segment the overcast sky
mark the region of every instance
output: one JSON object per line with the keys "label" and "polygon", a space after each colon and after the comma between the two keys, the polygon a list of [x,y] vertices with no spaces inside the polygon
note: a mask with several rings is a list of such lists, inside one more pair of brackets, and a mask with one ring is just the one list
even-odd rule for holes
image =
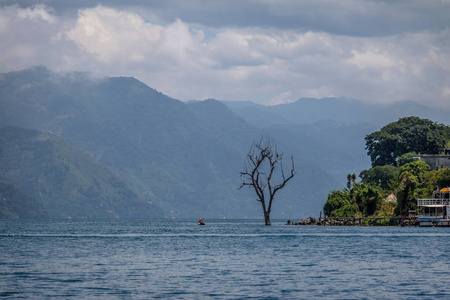
{"label": "overcast sky", "polygon": [[54,71],[87,71],[109,76],[132,76],[163,93],[180,100],[215,98],[219,100],[247,100],[269,105],[294,101],[302,97],[349,97],[371,102],[386,103],[409,100],[436,107],[450,108],[450,0],[367,0],[363,1],[311,0],[234,0],[224,1],[202,0],[171,0],[159,1],[143,0],[113,1],[72,0],[14,1],[0,0],[0,73],[15,71],[37,65],[43,65]]}

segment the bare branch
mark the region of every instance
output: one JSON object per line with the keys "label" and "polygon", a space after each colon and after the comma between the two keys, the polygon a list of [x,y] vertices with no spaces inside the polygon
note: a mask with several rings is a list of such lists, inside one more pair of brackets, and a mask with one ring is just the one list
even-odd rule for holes
{"label": "bare branch", "polygon": [[[240,189],[245,186],[253,187],[257,195],[257,201],[261,202],[263,208],[266,224],[266,225],[270,225],[270,214],[273,200],[276,192],[283,188],[296,174],[294,164],[293,156],[291,156],[292,167],[289,176],[286,178],[282,163],[283,154],[278,153],[277,146],[268,138],[261,137],[260,141],[256,143],[253,142],[247,155],[247,161],[244,167],[244,171],[240,172],[240,177],[244,177],[243,181],[239,188]],[[281,166],[279,173],[281,174],[276,176],[281,178],[281,183],[274,185],[273,183],[275,174],[277,169],[277,165]],[[266,188],[268,193],[268,205],[266,208]]]}

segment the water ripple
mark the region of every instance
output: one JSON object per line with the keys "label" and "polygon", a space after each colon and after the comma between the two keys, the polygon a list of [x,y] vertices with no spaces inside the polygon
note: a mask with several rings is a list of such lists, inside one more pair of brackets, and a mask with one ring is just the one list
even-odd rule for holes
{"label": "water ripple", "polygon": [[55,221],[0,221],[0,297],[23,298],[118,298],[147,299],[151,298],[188,299],[198,298],[215,299],[375,299],[383,298],[398,299],[425,298],[450,299],[450,277],[448,251],[449,230],[440,228],[378,228],[285,226],[280,222],[268,228],[259,221],[209,221],[206,226],[195,226],[195,220],[167,221],[141,220],[94,221],[59,220]]}

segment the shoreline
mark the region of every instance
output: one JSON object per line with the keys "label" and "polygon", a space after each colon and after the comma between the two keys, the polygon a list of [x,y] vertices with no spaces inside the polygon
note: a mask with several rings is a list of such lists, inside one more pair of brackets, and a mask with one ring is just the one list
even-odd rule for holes
{"label": "shoreline", "polygon": [[416,227],[421,226],[417,216],[403,217],[405,216],[398,216],[396,217],[321,217],[317,219],[311,217],[301,220],[297,222],[293,222],[290,220],[287,221],[286,225],[305,225],[328,226],[386,226],[409,227]]}

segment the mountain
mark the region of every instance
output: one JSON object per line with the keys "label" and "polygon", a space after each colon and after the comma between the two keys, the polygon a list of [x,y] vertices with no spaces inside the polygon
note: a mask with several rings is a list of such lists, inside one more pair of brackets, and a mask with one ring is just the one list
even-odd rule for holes
{"label": "mountain", "polygon": [[[261,210],[251,190],[237,190],[241,181],[239,175],[251,143],[262,135],[262,131],[235,114],[225,105],[215,100],[210,100],[192,103],[185,103],[162,94],[133,78],[126,77],[106,78],[96,78],[84,73],[56,74],[41,66],[25,70],[0,75],[0,125],[23,127],[51,133],[80,151],[87,154],[101,165],[106,166],[142,199],[162,208],[159,217],[202,217],[253,218],[261,216]],[[319,214],[330,188],[337,186],[335,179],[312,160],[307,159],[288,141],[279,141],[279,148],[287,154],[294,154],[298,175],[278,194],[272,217],[294,218]]]}
{"label": "mountain", "polygon": [[232,111],[243,118],[249,123],[268,132],[272,135],[298,149],[302,156],[308,160],[313,161],[321,168],[325,170],[344,186],[347,174],[354,173],[358,174],[363,170],[370,168],[370,160],[365,151],[365,136],[379,129],[383,126],[400,118],[412,115],[430,119],[445,124],[449,123],[448,115],[449,111],[427,107],[408,101],[387,105],[381,105],[366,103],[360,100],[344,98],[326,98],[320,99],[302,98],[293,103],[270,106],[259,105],[251,102],[243,102],[223,101]]}
{"label": "mountain", "polygon": [[[206,218],[253,218],[261,216],[261,210],[252,190],[237,190],[241,182],[239,175],[251,143],[267,133],[278,142],[278,148],[287,156],[294,155],[297,176],[276,196],[272,218],[298,218],[319,214],[330,190],[344,187],[347,174],[360,172],[370,167],[370,160],[366,154],[364,136],[403,116],[414,115],[446,123],[448,112],[425,107],[412,102],[405,102],[385,106],[365,103],[356,99],[336,98],[313,99],[303,98],[294,103],[267,107],[249,102],[221,102],[212,99],[185,103],[167,96],[130,77],[98,78],[86,73],[54,73],[41,66],[17,72],[0,74],[0,126],[12,126],[37,130],[88,157],[92,161],[77,172],[84,183],[73,187],[58,181],[58,176],[51,177],[41,186],[31,181],[42,175],[30,171],[32,166],[47,163],[47,172],[60,172],[61,163],[53,160],[71,161],[66,150],[56,156],[49,154],[40,161],[27,160],[28,168],[18,168],[17,175],[9,169],[7,178],[0,172],[0,180],[6,185],[0,187],[0,195],[8,194],[10,199],[15,199],[16,206],[4,206],[4,216],[23,217],[17,210],[22,200],[29,209],[26,216],[73,216],[64,209],[67,202],[64,197],[52,198],[55,204],[49,205],[50,193],[71,193],[74,203],[88,201],[82,192],[85,186],[91,186],[91,199],[114,199],[119,204],[106,215],[94,205],[92,215],[99,216],[132,217],[136,216]],[[108,171],[115,181],[109,183],[109,188],[96,186],[96,179],[89,177],[96,168]],[[40,193],[38,197],[26,189],[35,184],[35,189],[47,189],[47,194]],[[14,141],[14,135],[1,132],[4,142]],[[36,143],[30,134],[28,143]],[[106,191],[119,188],[111,195]],[[23,178],[22,183],[16,178]]]}
{"label": "mountain", "polygon": [[290,123],[299,124],[313,124],[322,121],[332,121],[348,125],[355,124],[367,124],[379,128],[389,123],[396,121],[400,118],[411,116],[415,116],[428,119],[445,124],[449,123],[448,115],[450,111],[424,106],[411,101],[406,101],[389,104],[377,104],[364,102],[360,100],[340,97],[342,98],[324,98],[320,99],[308,98],[301,98],[293,103],[283,104],[272,106],[264,106],[249,102],[223,101],[231,110],[248,121],[252,124],[258,123],[259,126]]}
{"label": "mountain", "polygon": [[[336,187],[337,183],[327,171],[319,167],[316,162],[304,158],[301,151],[294,147],[292,141],[282,140],[278,135],[272,135],[273,139],[278,143],[278,147],[288,160],[290,154],[293,154],[297,173],[294,178],[279,194],[274,205],[273,214],[274,218],[293,218],[301,216],[315,215],[319,213],[330,189]],[[235,189],[239,186],[242,180],[237,175],[236,171],[240,172],[243,168],[243,163],[252,142],[259,139],[263,135],[263,131],[251,127],[241,118],[237,116],[226,107],[223,103],[211,99],[209,100],[188,104],[188,107],[195,111],[206,127],[213,131],[212,135],[222,140],[230,140],[228,144],[233,145],[238,155],[232,160],[223,161],[223,166],[227,165],[229,172],[229,176],[232,180],[229,189],[235,193]],[[257,209],[257,215],[260,215],[259,203],[254,204],[256,196],[253,190],[244,190],[237,192],[237,202],[242,202],[242,197]],[[216,150],[211,153],[219,153],[221,146]],[[243,134],[250,128],[250,134]],[[234,125],[230,125],[230,120],[234,120]],[[234,152],[227,150],[228,155]],[[230,201],[231,197],[223,200]],[[227,138],[223,135],[227,133]]]}
{"label": "mountain", "polygon": [[4,218],[15,218],[48,217],[52,218],[71,217],[81,218],[130,217],[154,217],[158,215],[158,210],[155,206],[141,198],[107,168],[94,160],[89,156],[72,147],[54,135],[33,130],[11,127],[1,127],[0,132],[0,193],[4,201],[0,201],[0,216]]}

